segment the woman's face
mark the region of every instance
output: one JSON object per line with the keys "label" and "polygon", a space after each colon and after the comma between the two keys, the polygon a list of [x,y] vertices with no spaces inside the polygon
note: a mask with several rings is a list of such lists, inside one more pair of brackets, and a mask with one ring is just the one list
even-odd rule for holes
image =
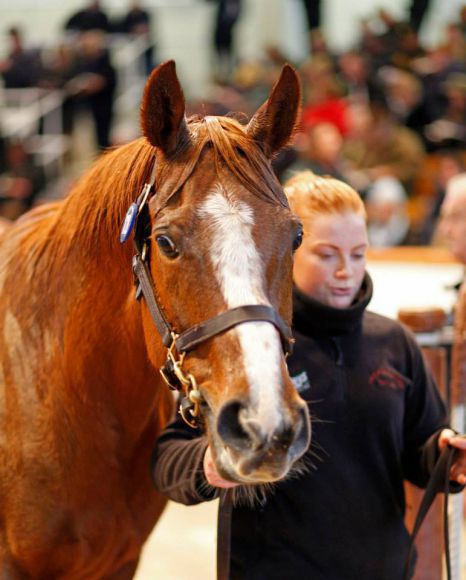
{"label": "woman's face", "polygon": [[302,245],[296,252],[294,264],[294,280],[297,287],[308,296],[326,305],[336,308],[346,308],[352,303],[361,286],[365,271],[365,252],[368,244],[366,226],[364,217],[354,212],[349,212],[342,214],[322,214],[313,219],[309,226],[309,232],[305,235]]}
{"label": "woman's face", "polygon": [[447,241],[454,256],[460,261],[466,264],[466,190],[453,195],[448,192],[442,205],[440,226],[441,230]]}

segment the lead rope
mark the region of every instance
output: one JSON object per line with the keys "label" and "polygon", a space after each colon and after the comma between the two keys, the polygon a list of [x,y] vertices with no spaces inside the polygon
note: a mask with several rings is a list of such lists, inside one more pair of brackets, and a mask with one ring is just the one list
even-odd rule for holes
{"label": "lead rope", "polygon": [[230,576],[230,555],[231,533],[231,521],[233,502],[233,489],[220,490],[220,497],[218,511],[217,540],[217,580],[229,580]]}
{"label": "lead rope", "polygon": [[447,579],[450,580],[452,579],[450,552],[449,530],[448,513],[449,481],[449,475],[451,466],[455,452],[454,448],[447,446],[447,456],[445,469],[444,490],[444,503],[443,522],[444,542],[445,558],[447,574]]}
{"label": "lead rope", "polygon": [[451,466],[456,449],[447,445],[443,450],[432,472],[425,490],[423,498],[419,507],[411,536],[410,543],[405,565],[403,580],[409,580],[412,576],[411,563],[416,537],[423,522],[434,500],[439,489],[443,489],[444,495],[443,520],[444,547],[447,576],[447,580],[452,580],[451,571],[450,550],[448,516],[448,504],[450,481],[449,475]]}

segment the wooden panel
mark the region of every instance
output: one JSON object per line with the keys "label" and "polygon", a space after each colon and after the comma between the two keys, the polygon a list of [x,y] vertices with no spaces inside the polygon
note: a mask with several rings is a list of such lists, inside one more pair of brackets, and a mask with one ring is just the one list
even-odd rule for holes
{"label": "wooden panel", "polygon": [[377,248],[368,248],[367,255],[367,260],[372,261],[406,262],[410,263],[414,262],[425,263],[454,264],[459,262],[454,257],[449,250],[443,247],[429,246],[393,246],[395,247]]}
{"label": "wooden panel", "polygon": [[[416,538],[417,563],[413,580],[440,580],[442,577],[442,567],[444,546],[443,537],[442,511],[443,507],[443,497],[437,496],[426,517]],[[410,532],[412,531],[416,515],[423,496],[423,491],[408,482],[405,482],[406,504],[406,509],[405,522]]]}
{"label": "wooden panel", "polygon": [[[419,531],[416,541],[416,547],[418,555],[414,580],[438,580],[442,578],[442,567],[444,546],[442,517],[443,503],[443,496],[437,496]],[[435,378],[440,391],[445,400],[447,400],[447,350],[443,347],[427,347],[422,349],[425,360]],[[406,502],[407,506],[405,520],[408,530],[412,531],[415,519],[424,491],[405,481]]]}

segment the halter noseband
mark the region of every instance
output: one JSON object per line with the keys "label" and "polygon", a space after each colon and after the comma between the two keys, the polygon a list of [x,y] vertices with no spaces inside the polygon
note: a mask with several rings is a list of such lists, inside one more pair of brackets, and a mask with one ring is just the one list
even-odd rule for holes
{"label": "halter noseband", "polygon": [[120,235],[120,243],[126,242],[134,228],[133,242],[135,251],[132,260],[132,267],[137,285],[136,298],[144,296],[149,312],[167,350],[167,358],[160,370],[163,379],[171,389],[179,391],[185,390],[186,395],[180,406],[180,413],[187,424],[197,428],[200,417],[200,405],[202,398],[195,379],[191,373],[185,373],[182,368],[186,354],[207,340],[241,323],[255,321],[271,322],[280,333],[282,345],[286,356],[291,353],[294,340],[289,327],[274,308],[267,305],[245,305],[225,311],[180,333],[176,333],[166,318],[157,298],[152,277],[148,265],[148,250],[146,230],[149,221],[148,204],[152,192],[155,196],[154,188],[155,180],[155,159],[154,161],[149,182],[145,183],[141,192],[136,201],[128,209]]}

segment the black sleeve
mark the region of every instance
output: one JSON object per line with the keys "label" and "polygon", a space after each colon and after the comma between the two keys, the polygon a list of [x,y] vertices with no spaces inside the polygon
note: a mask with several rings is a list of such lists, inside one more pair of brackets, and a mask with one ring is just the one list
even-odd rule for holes
{"label": "black sleeve", "polygon": [[199,430],[189,427],[178,414],[176,419],[164,430],[158,440],[152,455],[151,466],[151,474],[156,489],[173,501],[187,505],[192,505],[214,499],[218,496],[218,490],[209,484],[204,476],[203,463],[204,455],[208,444],[206,436]]}

